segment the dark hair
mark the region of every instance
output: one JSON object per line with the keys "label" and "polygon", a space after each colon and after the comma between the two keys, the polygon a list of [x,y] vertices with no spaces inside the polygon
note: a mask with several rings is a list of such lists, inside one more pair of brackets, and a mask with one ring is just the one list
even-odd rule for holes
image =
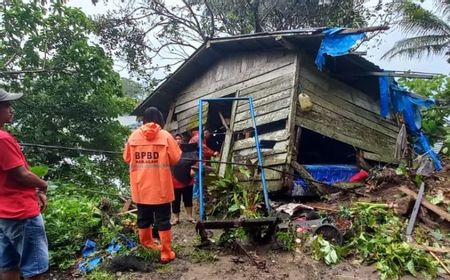
{"label": "dark hair", "polygon": [[162,127],[164,126],[165,122],[164,122],[162,113],[155,107],[149,107],[144,111],[143,118],[143,122],[144,124],[152,122],[157,124],[161,126]]}

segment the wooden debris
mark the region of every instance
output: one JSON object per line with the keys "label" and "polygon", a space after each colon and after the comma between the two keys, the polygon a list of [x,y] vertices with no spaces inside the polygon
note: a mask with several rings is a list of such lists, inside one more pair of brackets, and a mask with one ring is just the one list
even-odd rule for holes
{"label": "wooden debris", "polygon": [[124,212],[119,213],[118,215],[122,216],[123,215],[134,213],[138,211],[138,209],[134,209]]}
{"label": "wooden debris", "polygon": [[416,244],[414,243],[410,243],[410,246],[416,249],[423,250],[429,252],[441,253],[443,254],[450,253],[450,249],[446,248],[441,248],[429,246]]}
{"label": "wooden debris", "polygon": [[123,213],[129,210],[129,209],[131,205],[131,199],[127,199],[124,203],[123,207],[122,208],[121,213]]}
{"label": "wooden debris", "polygon": [[313,189],[314,187],[318,193],[322,195],[328,194],[328,190],[327,187],[320,183],[314,182],[314,179],[308,171],[300,164],[294,161],[291,164],[294,169],[299,173],[302,178],[306,179],[307,183],[312,185]]}
{"label": "wooden debris", "polygon": [[326,203],[316,203],[312,202],[310,203],[304,204],[318,210],[322,210],[332,212],[338,212],[339,210],[331,206],[322,205]]}
{"label": "wooden debris", "polygon": [[[394,210],[397,215],[403,216],[408,214],[414,203],[414,200],[409,196],[405,196],[395,201],[395,203],[393,206]],[[421,209],[420,209],[421,211],[423,210]]]}
{"label": "wooden debris", "polygon": [[406,232],[406,236],[407,240],[412,240],[412,232],[414,228],[414,225],[416,221],[417,215],[419,211],[424,194],[425,187],[425,183],[423,181],[420,186],[419,192],[416,198],[416,201],[412,212],[409,220]]}
{"label": "wooden debris", "polygon": [[[428,209],[439,215],[442,219],[444,219],[449,222],[450,222],[450,213],[447,212],[443,210],[439,207],[435,205],[432,204],[425,199],[422,200],[422,205]],[[413,191],[409,189],[404,186],[402,186],[398,189],[409,196],[414,197],[412,198],[417,199],[417,194]]]}
{"label": "wooden debris", "polygon": [[429,252],[439,263],[444,269],[447,273],[449,275],[450,275],[450,271],[447,267],[433,252]]}
{"label": "wooden debris", "polygon": [[346,191],[352,190],[366,186],[365,185],[365,184],[361,182],[341,182],[333,184],[333,187],[335,187],[341,190]]}

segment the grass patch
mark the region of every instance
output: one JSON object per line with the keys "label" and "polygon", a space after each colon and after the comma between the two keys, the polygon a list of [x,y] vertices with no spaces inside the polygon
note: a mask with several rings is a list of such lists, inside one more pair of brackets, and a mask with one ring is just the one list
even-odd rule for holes
{"label": "grass patch", "polygon": [[218,256],[217,251],[213,250],[196,249],[190,256],[191,262],[194,263],[210,263],[215,262],[218,260]]}

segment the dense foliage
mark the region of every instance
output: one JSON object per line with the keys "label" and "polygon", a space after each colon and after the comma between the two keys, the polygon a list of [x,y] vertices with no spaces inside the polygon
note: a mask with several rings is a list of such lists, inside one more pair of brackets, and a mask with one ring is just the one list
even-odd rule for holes
{"label": "dense foliage", "polygon": [[437,270],[438,264],[426,252],[414,248],[403,240],[403,234],[405,227],[405,222],[384,204],[359,202],[353,205],[352,208],[343,208],[341,214],[352,220],[353,227],[351,236],[343,246],[337,246],[324,239],[320,236],[314,237],[312,244],[313,256],[319,260],[323,260],[326,264],[331,265],[337,263],[347,256],[355,256],[361,263],[370,264],[375,263],[381,279],[399,279],[402,275],[409,274],[415,276],[420,276],[426,279],[434,279],[437,275]]}
{"label": "dense foliage", "polygon": [[434,99],[437,104],[429,109],[422,112],[423,118],[422,124],[425,132],[430,138],[433,143],[437,141],[444,141],[444,147],[441,152],[448,155],[450,151],[450,78],[445,76],[439,76],[429,80],[419,79],[400,79],[400,84],[406,87],[413,92]]}
{"label": "dense foliage", "polygon": [[[20,101],[15,103],[16,112],[15,123],[11,128],[21,142],[118,151],[121,150],[124,140],[129,130],[121,126],[116,118],[132,109],[135,103],[131,98],[124,96],[120,77],[114,70],[112,61],[99,46],[92,43],[89,39],[94,27],[93,23],[81,10],[67,7],[57,1],[51,5],[43,5],[33,1],[18,1],[8,1],[1,6],[0,35],[0,85],[11,91],[23,92],[24,96]],[[108,185],[122,182],[121,176],[127,173],[125,167],[118,156],[108,154],[86,157],[81,157],[79,152],[70,149],[26,149],[27,158],[33,163],[43,163],[52,167],[49,177],[68,178],[72,181],[84,179],[70,176],[74,173],[92,175],[90,180],[84,185]],[[94,173],[90,170],[92,166],[103,171]],[[84,168],[84,164],[90,164],[89,168]]]}
{"label": "dense foliage", "polygon": [[395,10],[400,18],[399,25],[402,30],[413,36],[402,40],[395,43],[394,47],[385,54],[385,57],[390,58],[397,56],[414,57],[422,57],[425,55],[445,55],[449,64],[450,62],[450,7],[450,2],[445,0],[439,0],[433,1],[433,9],[426,9],[423,5],[424,1],[408,0],[395,0]]}
{"label": "dense foliage", "polygon": [[390,1],[380,1],[374,4],[368,4],[369,1],[361,1],[347,0],[342,1],[332,0],[314,1],[280,0],[190,0],[176,1],[156,0],[154,1],[132,1],[118,9],[112,10],[96,19],[98,33],[101,42],[114,56],[124,60],[127,64],[130,71],[146,78],[156,78],[151,74],[159,73],[163,70],[170,71],[190,55],[193,51],[210,38],[253,33],[326,26],[359,27],[367,26],[369,22],[380,24],[385,24],[389,19]]}

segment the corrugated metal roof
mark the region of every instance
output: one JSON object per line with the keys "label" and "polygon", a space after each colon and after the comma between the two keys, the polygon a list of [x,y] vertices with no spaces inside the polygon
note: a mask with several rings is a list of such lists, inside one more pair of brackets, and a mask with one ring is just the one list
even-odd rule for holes
{"label": "corrugated metal roof", "polygon": [[[316,28],[312,29],[304,29],[284,31],[267,32],[254,34],[248,34],[229,37],[217,38],[211,39],[203,44],[172,74],[161,84],[156,88],[152,94],[148,97],[133,111],[132,115],[141,115],[146,108],[152,105],[160,108],[163,113],[167,114],[172,98],[191,82],[203,73],[218,59],[227,54],[235,52],[251,51],[275,49],[288,49],[294,47],[305,51],[310,55],[315,56],[320,46],[322,37],[322,31],[326,28]],[[338,67],[329,71],[338,73],[351,72],[357,73],[363,71],[371,71],[375,72],[382,71],[379,67],[360,56],[352,54],[336,58]],[[360,32],[365,30],[348,29],[343,32]],[[366,76],[360,79],[368,79]]]}

